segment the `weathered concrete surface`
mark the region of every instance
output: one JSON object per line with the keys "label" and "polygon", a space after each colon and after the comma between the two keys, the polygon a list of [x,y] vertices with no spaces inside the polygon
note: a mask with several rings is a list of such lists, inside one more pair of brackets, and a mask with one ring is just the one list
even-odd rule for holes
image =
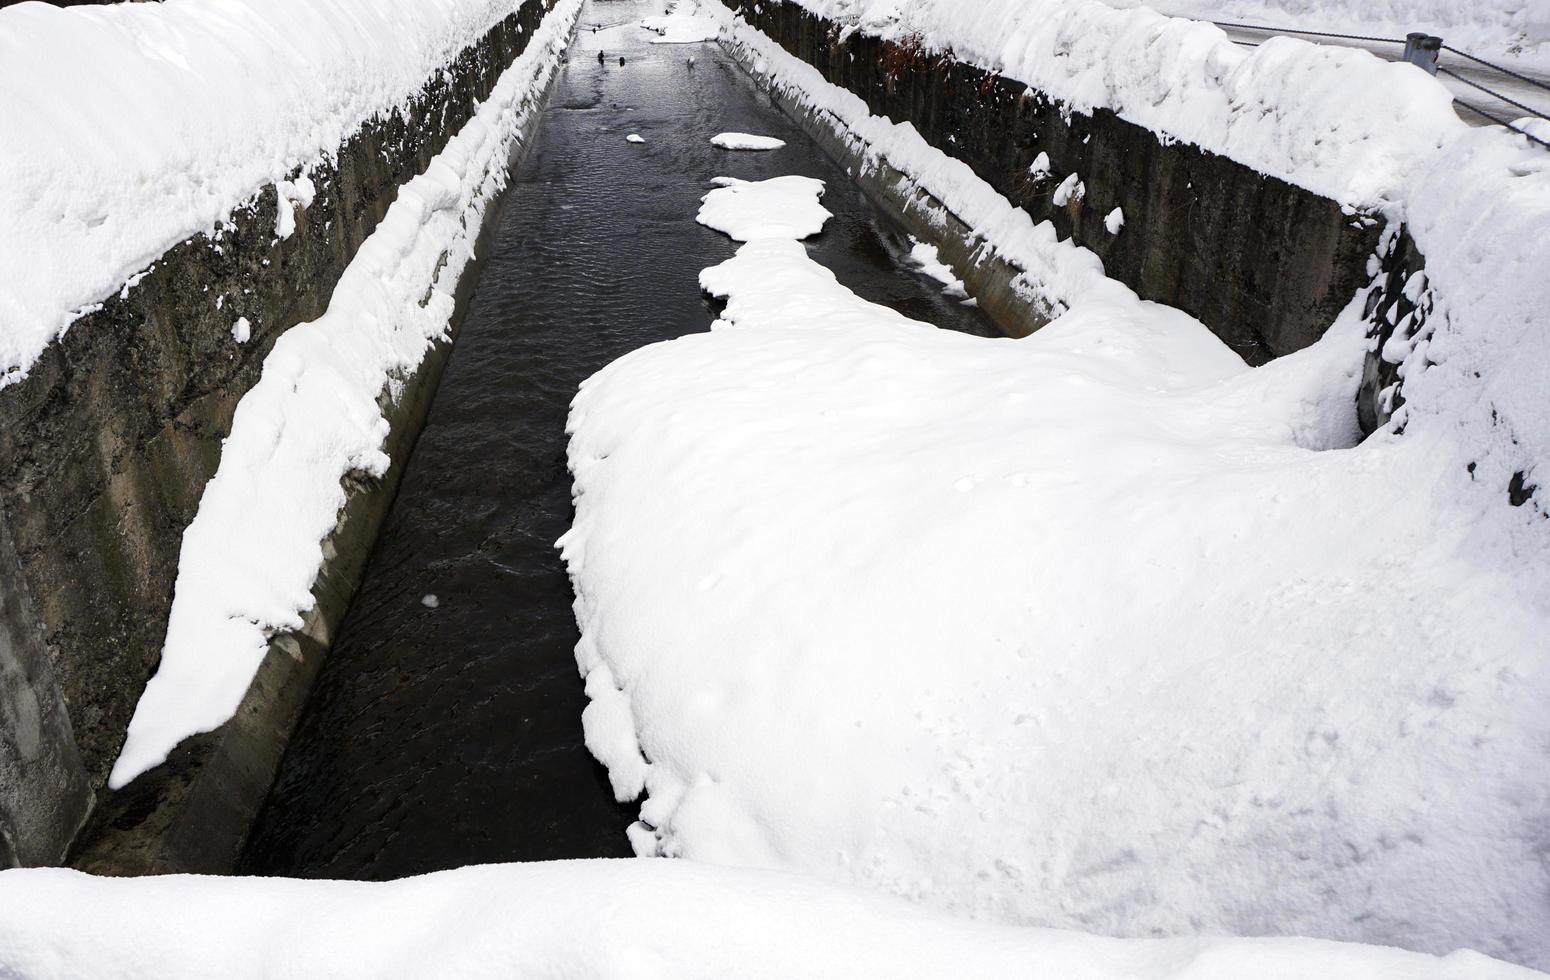
{"label": "weathered concrete surface", "polygon": [[[721,0],[728,7],[832,82],[863,98],[873,114],[912,124],[929,143],[969,165],[977,175],[1038,221],[1050,220],[1060,235],[1098,253],[1110,275],[1135,289],[1143,298],[1166,303],[1196,316],[1250,363],[1257,364],[1312,344],[1366,281],[1365,262],[1376,246],[1382,225],[1372,218],[1347,214],[1335,202],[1194,146],[1165,140],[1107,110],[1064,116],[1059,102],[1019,82],[955,61],[952,57],[886,41],[860,32],[847,33],[787,0]],[[1056,185],[1074,171],[1086,186],[1086,198],[1061,207],[1051,201]],[[1119,236],[1107,233],[1103,218],[1117,206],[1123,209],[1127,224]],[[1040,151],[1050,156],[1050,174],[1042,179],[1029,171]]]}
{"label": "weathered concrete surface", "polygon": [[[52,665],[25,592],[0,588],[0,867],[17,865],[24,858],[49,862],[61,859],[90,802],[91,792],[76,746],[67,711],[54,681]],[[6,526],[0,522],[0,582],[13,580],[20,572]]]}
{"label": "weathered concrete surface", "polygon": [[[319,193],[310,208],[298,209],[295,233],[276,241],[277,192],[268,187],[216,234],[195,236],[167,252],[142,280],[82,319],[39,360],[27,379],[0,392],[0,525],[15,554],[13,562],[0,555],[0,594],[6,595],[0,645],[0,677],[25,679],[51,723],[59,752],[16,764],[26,772],[10,781],[0,767],[0,826],[25,826],[47,813],[53,835],[20,834],[6,863],[49,864],[87,815],[93,793],[100,794],[139,695],[154,668],[165,633],[182,534],[215,467],[237,403],[258,378],[263,360],[281,332],[322,315],[338,277],[409,178],[424,170],[522,50],[552,2],[531,0],[430,80],[407,112],[369,122],[339,150],[336,161],[310,173]],[[375,527],[368,520],[354,546],[354,572],[342,564],[327,589],[351,591]],[[252,323],[251,341],[238,345],[230,331],[238,316]],[[252,709],[275,729],[288,727],[283,710]],[[55,719],[49,705],[63,705],[65,717]],[[115,821],[132,823],[119,805]]]}

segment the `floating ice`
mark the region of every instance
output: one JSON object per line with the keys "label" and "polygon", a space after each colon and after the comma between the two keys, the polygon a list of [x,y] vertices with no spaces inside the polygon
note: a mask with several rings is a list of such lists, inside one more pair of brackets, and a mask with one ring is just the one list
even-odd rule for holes
{"label": "floating ice", "polygon": [[721,133],[711,139],[712,144],[720,149],[750,151],[767,151],[781,148],[786,145],[785,141],[772,137],[740,133]]}
{"label": "floating ice", "polygon": [[744,181],[721,185],[706,195],[697,217],[700,223],[744,242],[762,238],[802,239],[819,233],[831,214],[819,204],[824,190],[823,180],[799,176],[782,176],[761,181]]}

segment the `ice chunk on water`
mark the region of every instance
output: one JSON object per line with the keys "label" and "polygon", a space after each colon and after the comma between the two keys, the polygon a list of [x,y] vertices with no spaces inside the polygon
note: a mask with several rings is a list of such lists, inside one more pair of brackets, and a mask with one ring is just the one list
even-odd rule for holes
{"label": "ice chunk on water", "polygon": [[818,203],[824,191],[824,181],[803,176],[783,176],[761,181],[740,183],[719,187],[705,196],[697,218],[700,223],[728,235],[738,241],[775,238],[803,239],[819,233],[831,214]]}
{"label": "ice chunk on water", "polygon": [[781,148],[786,145],[785,141],[772,137],[742,133],[731,132],[718,134],[711,139],[711,143],[718,148],[729,150],[756,151],[767,151]]}

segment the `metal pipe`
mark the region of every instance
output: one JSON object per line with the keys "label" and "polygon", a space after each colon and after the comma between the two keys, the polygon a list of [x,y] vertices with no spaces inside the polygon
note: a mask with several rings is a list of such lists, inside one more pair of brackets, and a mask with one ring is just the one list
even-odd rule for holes
{"label": "metal pipe", "polygon": [[1437,74],[1440,51],[1443,43],[1441,38],[1421,32],[1412,32],[1407,35],[1403,57],[1404,61],[1414,64],[1433,75]]}

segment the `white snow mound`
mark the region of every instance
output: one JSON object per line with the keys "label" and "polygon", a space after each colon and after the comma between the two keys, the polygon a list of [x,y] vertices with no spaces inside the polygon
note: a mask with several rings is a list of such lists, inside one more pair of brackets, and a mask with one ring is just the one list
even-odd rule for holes
{"label": "white snow mound", "polygon": [[[631,838],[639,854],[799,870],[979,917],[1124,935],[1305,934],[1441,952],[1467,946],[1536,966],[1550,965],[1547,745],[1550,741],[1550,540],[1536,510],[1509,506],[1504,489],[1517,452],[1543,460],[1544,282],[1514,274],[1550,211],[1539,171],[1506,180],[1527,151],[1484,133],[1470,170],[1422,190],[1422,212],[1491,214],[1434,256],[1454,297],[1427,366],[1415,352],[1405,435],[1357,440],[1352,397],[1364,349],[1359,298],[1318,345],[1252,371],[1195,320],[1108,284],[1026,341],[994,341],[938,331],[856,298],[788,236],[753,240],[700,281],[728,304],[715,331],[641,349],[585,382],[570,417],[577,521],[560,543],[576,586],[587,739],[622,799],[647,794]],[[1456,332],[1502,342],[1464,346]]]}
{"label": "white snow mound", "polygon": [[799,176],[782,176],[761,181],[715,181],[719,185],[705,196],[697,217],[698,222],[741,242],[765,238],[802,239],[818,234],[832,214],[819,204],[824,188],[823,180]]}
{"label": "white snow mound", "polygon": [[929,915],[900,902],[786,875],[672,862],[599,860],[472,867],[383,883],[186,876],[105,879],[57,869],[0,872],[0,975],[25,980],[65,977],[121,978],[423,977],[755,978],[880,977],[903,978],[1056,976],[1073,980],[1227,980],[1270,975],[1287,980],[1524,980],[1537,975],[1466,952],[1440,959],[1395,950],[1296,939],[1118,940],[1044,930],[988,926]]}
{"label": "white snow mound", "polygon": [[785,141],[773,137],[741,133],[721,133],[711,139],[712,144],[720,149],[747,151],[767,151],[781,148],[786,145]]}

